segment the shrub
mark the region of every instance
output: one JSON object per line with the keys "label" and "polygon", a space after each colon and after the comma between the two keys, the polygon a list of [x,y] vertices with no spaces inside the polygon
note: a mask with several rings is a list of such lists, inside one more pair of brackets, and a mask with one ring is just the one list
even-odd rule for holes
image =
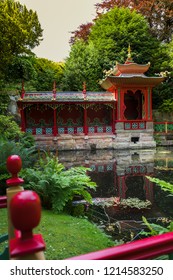
{"label": "shrub", "polygon": [[2,138],[0,138],[0,149],[1,153],[0,158],[0,194],[4,194],[5,193],[6,185],[6,179],[10,177],[6,167],[6,161],[8,157],[9,156],[14,154],[20,156],[22,160],[22,166],[25,168],[31,166],[36,160],[35,147],[26,148],[22,143],[17,143],[14,141],[9,141]]}
{"label": "shrub", "polygon": [[70,169],[66,170],[62,164],[58,162],[57,158],[46,157],[46,159],[40,159],[35,167],[36,168],[29,168],[22,170],[21,176],[25,179],[25,187],[33,190],[37,192],[40,197],[42,201],[43,206],[50,209],[52,208],[55,212],[59,212],[63,210],[67,203],[73,199],[75,195],[81,196],[87,201],[91,203],[91,196],[88,191],[89,188],[95,189],[96,183],[92,182],[90,178],[86,173],[88,169],[84,167],[74,167]]}
{"label": "shrub", "polygon": [[0,115],[0,135],[4,138],[10,140],[18,140],[22,135],[22,133],[19,126],[18,125],[14,120],[12,116],[10,116]]}

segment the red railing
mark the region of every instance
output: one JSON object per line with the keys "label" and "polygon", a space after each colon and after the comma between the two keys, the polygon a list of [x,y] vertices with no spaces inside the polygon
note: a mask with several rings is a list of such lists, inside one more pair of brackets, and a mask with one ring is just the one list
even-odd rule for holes
{"label": "red railing", "polygon": [[154,122],[154,132],[157,133],[165,134],[170,133],[172,132],[173,134],[173,122]]}
{"label": "red railing", "polygon": [[74,257],[68,259],[73,260],[143,260],[152,259],[162,255],[168,254],[172,254],[173,252],[173,232],[168,232],[170,233],[160,234],[162,235],[153,236],[140,240],[134,241],[130,243],[125,244],[99,251],[90,253]]}

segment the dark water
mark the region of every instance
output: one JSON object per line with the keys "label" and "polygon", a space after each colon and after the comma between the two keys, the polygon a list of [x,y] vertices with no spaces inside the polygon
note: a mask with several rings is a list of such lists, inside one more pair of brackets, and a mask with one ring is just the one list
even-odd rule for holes
{"label": "dark water", "polygon": [[173,149],[165,148],[161,148],[154,150],[134,150],[112,151],[108,150],[96,151],[59,152],[59,161],[63,163],[66,167],[79,166],[86,166],[92,169],[88,174],[97,184],[96,191],[91,192],[93,199],[93,206],[88,206],[84,205],[85,212],[92,221],[96,222],[98,226],[102,228],[116,239],[130,240],[138,238],[139,234],[145,227],[142,220],[143,215],[150,223],[155,222],[162,224],[167,225],[167,220],[171,219],[173,215],[173,197],[169,196],[169,193],[164,191],[157,185],[151,182],[146,176],[155,177],[173,183]]}

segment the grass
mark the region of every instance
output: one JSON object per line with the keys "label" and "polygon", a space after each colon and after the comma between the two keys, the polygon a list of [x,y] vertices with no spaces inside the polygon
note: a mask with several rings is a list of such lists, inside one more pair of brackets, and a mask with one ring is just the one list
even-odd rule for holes
{"label": "grass", "polygon": [[[45,256],[47,260],[60,260],[71,257],[77,255],[83,254],[94,251],[100,250],[115,245],[115,243],[110,239],[99,229],[94,225],[87,220],[83,218],[78,218],[65,214],[56,214],[51,211],[46,210],[42,210],[42,218],[40,224],[35,231],[35,233],[41,233],[44,239],[46,246]],[[0,209],[0,235],[7,232],[7,214],[6,209]],[[2,251],[2,245],[0,245],[0,251]]]}

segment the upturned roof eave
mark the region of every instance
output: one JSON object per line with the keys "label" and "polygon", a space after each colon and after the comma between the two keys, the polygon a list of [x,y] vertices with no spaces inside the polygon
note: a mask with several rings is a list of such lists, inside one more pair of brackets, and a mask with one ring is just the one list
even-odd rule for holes
{"label": "upturned roof eave", "polygon": [[[136,76],[128,77],[123,77],[109,76],[103,83],[103,87],[104,85],[106,86],[110,85],[110,87],[114,86],[115,87],[119,85],[130,85],[150,86],[155,86],[161,83],[165,80],[165,77],[149,77],[143,76],[145,77],[140,76],[134,77]],[[102,87],[102,84],[101,85]],[[108,88],[107,89],[108,91]]]}

